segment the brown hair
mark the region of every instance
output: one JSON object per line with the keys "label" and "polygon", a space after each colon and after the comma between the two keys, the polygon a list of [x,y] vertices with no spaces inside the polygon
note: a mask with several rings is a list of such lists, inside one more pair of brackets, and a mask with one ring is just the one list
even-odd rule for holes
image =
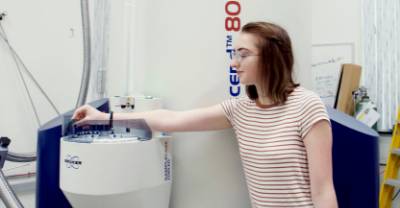
{"label": "brown hair", "polygon": [[[269,96],[272,100],[274,104],[282,104],[286,101],[288,96],[299,84],[294,83],[292,76],[294,60],[290,38],[287,32],[281,27],[272,23],[262,22],[252,22],[243,26],[241,31],[244,33],[252,34],[256,36],[258,40],[257,47],[260,51],[259,54],[261,58],[259,62],[261,70],[259,72],[261,83],[262,83],[260,92],[263,92],[264,96]],[[246,92],[250,99],[255,100],[259,97],[255,85],[246,85]]]}

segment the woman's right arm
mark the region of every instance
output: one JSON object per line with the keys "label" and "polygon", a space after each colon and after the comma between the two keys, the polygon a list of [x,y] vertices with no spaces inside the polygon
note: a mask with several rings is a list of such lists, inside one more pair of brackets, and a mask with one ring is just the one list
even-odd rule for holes
{"label": "woman's right arm", "polygon": [[[216,105],[209,107],[196,109],[185,111],[173,111],[161,109],[152,111],[127,113],[113,113],[113,120],[123,120],[144,119],[153,131],[173,132],[186,131],[196,131],[217,130],[231,128],[231,125],[225,115],[221,105]],[[101,112],[88,105],[84,105],[75,111],[72,119],[77,120],[77,123],[88,122],[91,120],[107,120],[111,117],[109,114]]]}

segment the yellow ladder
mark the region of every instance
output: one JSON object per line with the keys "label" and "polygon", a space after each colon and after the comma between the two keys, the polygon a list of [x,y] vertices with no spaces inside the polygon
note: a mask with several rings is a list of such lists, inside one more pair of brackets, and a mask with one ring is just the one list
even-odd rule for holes
{"label": "yellow ladder", "polygon": [[395,187],[400,187],[400,180],[398,177],[398,173],[400,166],[400,127],[399,129],[400,123],[400,106],[398,109],[398,114],[396,124],[394,128],[392,137],[392,141],[388,158],[385,170],[384,176],[384,180],[381,187],[380,194],[380,208],[391,208],[392,204],[392,200],[393,194]]}

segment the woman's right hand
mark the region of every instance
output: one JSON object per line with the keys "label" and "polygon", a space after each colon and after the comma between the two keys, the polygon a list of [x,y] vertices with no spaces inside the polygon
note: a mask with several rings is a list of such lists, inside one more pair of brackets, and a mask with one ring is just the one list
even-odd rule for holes
{"label": "woman's right hand", "polygon": [[86,104],[76,109],[72,117],[72,120],[75,120],[75,124],[78,125],[82,125],[92,123],[90,122],[96,123],[100,123],[107,122],[109,119],[109,115],[110,114],[99,111],[91,106]]}

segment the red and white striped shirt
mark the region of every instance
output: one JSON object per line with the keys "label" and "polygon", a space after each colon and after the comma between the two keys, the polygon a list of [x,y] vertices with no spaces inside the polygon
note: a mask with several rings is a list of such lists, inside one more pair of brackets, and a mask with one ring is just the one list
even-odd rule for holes
{"label": "red and white striped shirt", "polygon": [[329,122],[329,118],[324,105],[318,95],[301,87],[297,87],[288,97],[287,101],[283,105],[271,106],[263,106],[252,100],[247,97],[227,100],[221,104],[228,119],[231,123],[238,139],[240,153],[251,201],[253,208],[288,207],[313,207],[313,203],[311,199],[311,193],[307,155],[303,140],[307,133],[316,122],[323,119]]}

